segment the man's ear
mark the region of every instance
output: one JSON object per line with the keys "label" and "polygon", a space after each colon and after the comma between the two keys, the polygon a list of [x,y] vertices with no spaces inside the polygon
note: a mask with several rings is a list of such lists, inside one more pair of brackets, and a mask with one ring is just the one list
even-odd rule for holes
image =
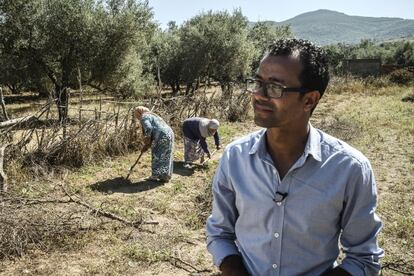
{"label": "man's ear", "polygon": [[303,98],[304,104],[304,110],[306,111],[310,111],[315,108],[319,101],[320,97],[320,93],[317,91],[313,91],[306,93]]}

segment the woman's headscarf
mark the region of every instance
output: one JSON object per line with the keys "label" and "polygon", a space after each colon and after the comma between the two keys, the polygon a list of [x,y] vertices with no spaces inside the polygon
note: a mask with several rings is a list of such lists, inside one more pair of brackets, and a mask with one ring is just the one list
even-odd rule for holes
{"label": "woman's headscarf", "polygon": [[216,131],[219,127],[219,121],[215,119],[211,119],[211,120],[206,118],[202,118],[199,125],[199,130],[202,136],[202,137],[206,138],[207,137],[212,136],[212,134],[210,134],[208,130],[211,129],[216,129]]}
{"label": "woman's headscarf", "polygon": [[141,115],[147,112],[150,112],[150,110],[144,106],[138,106],[134,109],[135,115],[136,117],[138,112],[139,113],[141,114]]}

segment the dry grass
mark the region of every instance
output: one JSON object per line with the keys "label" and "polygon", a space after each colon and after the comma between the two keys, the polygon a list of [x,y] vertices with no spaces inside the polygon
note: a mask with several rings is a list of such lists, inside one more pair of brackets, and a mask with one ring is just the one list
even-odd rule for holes
{"label": "dry grass", "polygon": [[397,275],[401,273],[414,273],[414,238],[413,234],[414,228],[414,191],[414,160],[413,156],[414,140],[414,106],[412,102],[402,101],[403,97],[412,91],[411,87],[400,87],[392,84],[382,87],[378,87],[368,84],[363,85],[360,80],[347,84],[343,83],[344,87],[331,89],[316,112],[314,120],[314,124],[329,133],[333,134],[354,146],[365,154],[372,163],[376,178],[379,195],[378,213],[385,225],[380,236],[380,246],[387,252],[383,261],[384,266],[383,275]]}

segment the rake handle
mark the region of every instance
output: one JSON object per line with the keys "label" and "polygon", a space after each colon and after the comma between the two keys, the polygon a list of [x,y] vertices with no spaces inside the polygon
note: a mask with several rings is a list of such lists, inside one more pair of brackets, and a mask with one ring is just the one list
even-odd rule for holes
{"label": "rake handle", "polygon": [[132,172],[132,171],[139,161],[144,152],[144,151],[141,150],[141,151],[138,157],[135,162],[130,168],[128,173],[126,177],[126,180],[128,180]]}
{"label": "rake handle", "polygon": [[203,162],[200,164],[203,165],[212,158],[213,154],[218,150],[215,150],[210,154],[210,158],[208,158]]}

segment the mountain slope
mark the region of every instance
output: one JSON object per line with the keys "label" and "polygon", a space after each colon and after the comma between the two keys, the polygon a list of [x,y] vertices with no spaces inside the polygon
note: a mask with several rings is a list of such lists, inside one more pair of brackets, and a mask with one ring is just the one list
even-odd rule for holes
{"label": "mountain slope", "polygon": [[351,16],[339,12],[327,10],[318,10],[312,12],[304,13],[285,21],[279,22],[269,22],[276,25],[290,25],[296,37],[307,39],[322,45],[337,43],[357,43],[364,39],[369,39],[379,41],[384,41],[394,39],[414,37],[414,20],[397,18],[375,17]]}

